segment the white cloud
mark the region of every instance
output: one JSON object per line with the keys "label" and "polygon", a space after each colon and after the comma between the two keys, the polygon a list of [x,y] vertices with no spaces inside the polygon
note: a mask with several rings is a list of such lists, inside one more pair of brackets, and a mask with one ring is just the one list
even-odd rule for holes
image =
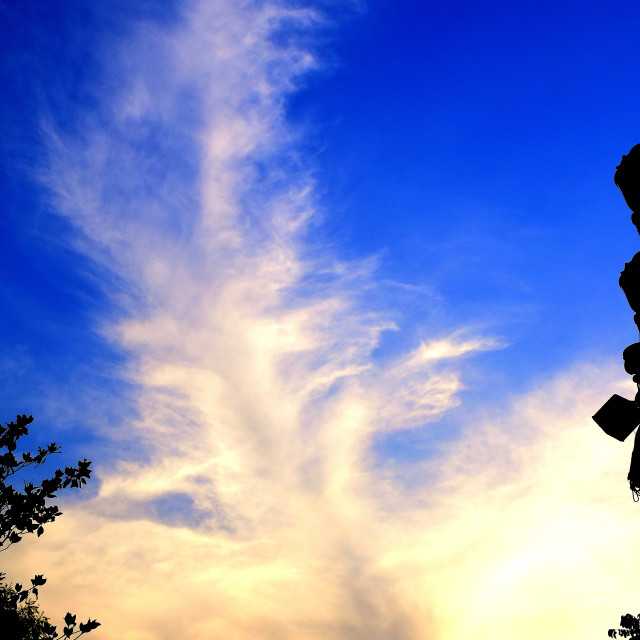
{"label": "white cloud", "polygon": [[[153,465],[124,469],[121,475],[106,479],[100,495],[92,502],[66,509],[64,517],[39,540],[21,543],[20,567],[34,566],[51,578],[43,602],[51,612],[69,606],[101,617],[106,638],[170,637],[179,631],[203,638],[228,633],[235,637],[330,638],[358,637],[455,638],[473,633],[478,638],[600,636],[627,610],[634,611],[635,575],[633,555],[638,513],[625,481],[631,443],[623,445],[603,434],[588,417],[610,391],[625,392],[608,367],[580,366],[513,402],[512,408],[466,425],[464,436],[430,461],[409,465],[402,471],[431,482],[400,487],[393,467],[373,469],[366,448],[368,392],[348,389],[314,423],[291,428],[284,410],[276,427],[265,414],[250,425],[234,409],[226,418],[236,420],[223,449],[215,453],[215,429],[208,429],[228,406],[218,382],[204,376],[185,405],[211,411],[209,425],[203,419],[177,443],[185,448],[170,453],[175,437],[157,433],[160,455]],[[170,491],[187,493],[198,507],[210,513],[208,526],[177,526],[129,509],[131,503]],[[302,426],[312,431],[303,439]]]}
{"label": "white cloud", "polygon": [[443,339],[432,340],[428,343],[422,342],[420,346],[412,355],[407,364],[410,366],[417,366],[426,363],[436,362],[445,359],[454,358],[479,351],[486,350],[490,350],[499,347],[500,343],[491,338],[477,338],[468,340],[464,340],[459,337],[453,335]]}

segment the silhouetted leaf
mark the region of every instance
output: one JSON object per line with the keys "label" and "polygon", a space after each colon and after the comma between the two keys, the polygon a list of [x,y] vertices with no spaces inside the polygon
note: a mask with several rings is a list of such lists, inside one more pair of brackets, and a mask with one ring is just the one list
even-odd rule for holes
{"label": "silhouetted leaf", "polygon": [[[20,541],[25,533],[36,533],[39,538],[44,532],[43,524],[52,522],[62,514],[57,505],[48,505],[47,500],[55,499],[57,490],[67,487],[80,488],[91,475],[90,464],[86,459],[78,462],[77,468],[69,466],[55,471],[52,477],[43,479],[39,485],[29,482],[23,482],[24,492],[17,491],[16,486],[5,482],[8,477],[28,466],[38,467],[46,461],[48,456],[60,452],[60,447],[54,442],[44,447],[38,446],[36,455],[29,452],[13,453],[17,448],[17,441],[28,432],[27,425],[33,421],[33,416],[18,415],[15,422],[0,424],[0,550]],[[15,583],[15,589],[8,585],[1,584],[5,574],[0,573],[0,614],[22,616],[39,625],[36,635],[29,635],[29,640],[56,640],[56,627],[52,625],[38,612],[37,605],[27,599],[31,593],[37,599],[39,595],[38,588],[47,582],[41,573],[31,579],[32,588],[24,589],[20,583]],[[72,638],[76,624],[76,616],[67,612],[63,637]],[[89,619],[87,623],[82,623],[80,635],[96,628],[100,623]],[[3,621],[0,625],[0,639],[5,640],[6,629]]]}

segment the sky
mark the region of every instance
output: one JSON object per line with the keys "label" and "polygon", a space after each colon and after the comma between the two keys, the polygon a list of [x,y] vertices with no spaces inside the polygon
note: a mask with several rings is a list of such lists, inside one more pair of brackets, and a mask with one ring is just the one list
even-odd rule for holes
{"label": "sky", "polygon": [[603,638],[624,612],[637,613],[640,512],[626,481],[633,438],[622,444],[605,435],[590,418],[614,392],[632,398],[635,387],[622,368],[621,350],[639,338],[617,278],[640,244],[612,175],[622,155],[638,142],[638,4],[631,2],[432,2],[377,0],[125,0],[18,3],[0,0],[0,197],[3,204],[0,232],[0,408],[5,422],[24,412],[35,417],[26,447],[55,440],[63,449],[48,470],[88,457],[94,471],[88,487],[59,495],[62,516],[38,539],[26,539],[3,554],[2,568],[14,582],[45,574],[39,605],[59,625],[66,611],[101,621],[94,640],[410,640]]}

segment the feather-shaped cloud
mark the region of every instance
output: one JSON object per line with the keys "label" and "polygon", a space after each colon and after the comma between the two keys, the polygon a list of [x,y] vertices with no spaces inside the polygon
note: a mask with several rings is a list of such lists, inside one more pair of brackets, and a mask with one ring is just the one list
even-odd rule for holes
{"label": "feather-shaped cloud", "polygon": [[[398,470],[391,461],[376,461],[370,445],[375,434],[422,426],[438,419],[460,402],[462,357],[503,346],[498,340],[455,327],[386,364],[373,357],[383,332],[396,329],[388,309],[373,309],[366,296],[377,284],[372,263],[345,262],[310,240],[318,210],[308,167],[296,156],[295,137],[284,116],[283,101],[303,75],[320,63],[293,37],[278,45],[274,33],[311,28],[322,19],[314,12],[237,1],[193,3],[171,31],[145,25],[115,56],[112,72],[120,86],[104,96],[103,112],[86,116],[81,134],[64,136],[48,126],[50,156],[41,173],[56,208],[78,230],[77,247],[117,276],[104,285],[122,312],[100,329],[130,354],[127,375],[137,390],[137,422],[113,427],[110,433],[145,453],[99,470],[100,490],[92,500],[66,507],[64,517],[36,544],[22,543],[20,567],[35,566],[50,579],[42,599],[46,611],[70,608],[100,618],[102,638],[371,639],[563,637],[579,605],[583,620],[573,635],[598,619],[588,603],[594,592],[588,581],[601,580],[598,597],[609,622],[616,595],[595,565],[613,559],[605,547],[625,541],[635,527],[606,526],[611,516],[628,523],[621,502],[604,505],[620,489],[616,470],[624,456],[584,418],[597,404],[601,373],[579,368],[522,398],[511,408],[464,426],[462,440],[443,447],[437,457]],[[611,569],[618,582],[631,579],[630,571],[619,564]]]}

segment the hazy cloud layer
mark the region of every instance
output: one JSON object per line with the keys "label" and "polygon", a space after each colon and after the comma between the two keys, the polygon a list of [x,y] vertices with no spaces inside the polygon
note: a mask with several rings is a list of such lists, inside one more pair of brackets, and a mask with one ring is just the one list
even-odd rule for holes
{"label": "hazy cloud layer", "polygon": [[137,640],[186,638],[365,639],[575,637],[614,622],[626,603],[612,585],[633,584],[633,573],[614,552],[636,531],[623,479],[628,449],[603,436],[587,419],[602,401],[602,371],[579,368],[518,399],[513,408],[464,426],[462,440],[444,447],[436,458],[402,468],[403,484],[393,463],[377,465],[370,447],[374,434],[423,426],[460,403],[462,357],[503,346],[496,340],[456,328],[381,366],[372,356],[383,331],[395,329],[385,309],[372,309],[366,294],[377,285],[374,263],[343,263],[312,241],[317,210],[310,176],[295,151],[295,136],[283,118],[283,100],[304,74],[319,64],[294,35],[323,23],[318,13],[238,0],[193,4],[173,32],[142,24],[135,38],[118,49],[105,90],[104,113],[88,115],[75,139],[47,127],[51,154],[42,173],[57,209],[78,228],[77,246],[117,276],[106,285],[126,319],[100,327],[105,336],[130,351],[129,379],[140,388],[137,423],[113,427],[113,436],[137,442],[145,456],[98,471],[102,485],[95,499],[65,509],[64,517],[35,544],[23,541],[11,573],[32,566],[50,578],[42,600],[46,611],[72,610],[101,619],[100,637]]}

